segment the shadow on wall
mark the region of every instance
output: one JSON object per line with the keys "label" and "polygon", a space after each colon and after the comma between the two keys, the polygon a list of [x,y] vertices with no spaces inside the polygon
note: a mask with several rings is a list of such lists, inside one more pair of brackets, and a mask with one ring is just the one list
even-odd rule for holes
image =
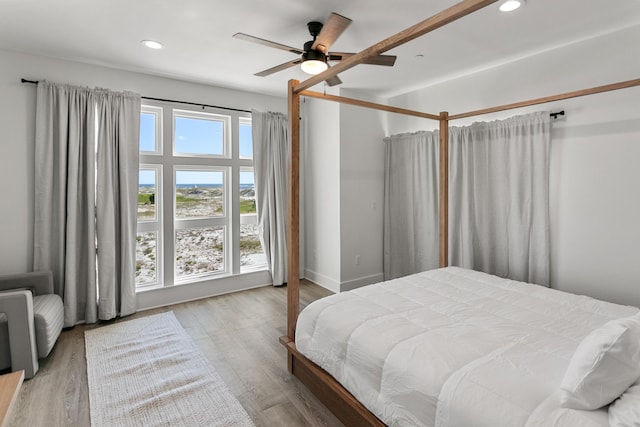
{"label": "shadow on wall", "polygon": [[635,119],[611,122],[595,123],[582,125],[570,126],[562,126],[552,127],[552,140],[561,140],[583,138],[591,138],[595,136],[605,135],[609,136],[619,134],[636,133],[640,132],[640,120]]}

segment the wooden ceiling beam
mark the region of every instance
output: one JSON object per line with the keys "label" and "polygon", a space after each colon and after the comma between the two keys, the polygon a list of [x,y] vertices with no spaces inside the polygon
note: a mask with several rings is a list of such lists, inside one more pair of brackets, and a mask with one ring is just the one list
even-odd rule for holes
{"label": "wooden ceiling beam", "polygon": [[313,91],[306,90],[299,93],[300,96],[322,99],[356,106],[384,111],[400,114],[435,120],[440,120],[440,116],[432,114],[415,111],[387,105],[370,102],[356,99],[333,95],[325,94]]}
{"label": "wooden ceiling beam", "polygon": [[636,86],[640,86],[640,79],[634,79],[617,83],[600,86],[588,89],[579,90],[556,95],[539,98],[478,110],[465,113],[450,115],[448,120],[453,120],[481,115],[496,112],[546,103],[573,98],[594,94],[612,91]]}

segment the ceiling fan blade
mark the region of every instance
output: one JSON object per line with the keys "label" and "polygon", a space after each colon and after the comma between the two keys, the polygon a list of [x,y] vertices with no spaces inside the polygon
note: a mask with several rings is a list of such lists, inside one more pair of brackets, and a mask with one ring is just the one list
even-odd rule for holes
{"label": "ceiling fan blade", "polygon": [[[338,85],[342,83],[341,79],[336,75],[324,81],[330,86],[334,86]],[[330,65],[328,64],[327,65],[330,69]]]}
{"label": "ceiling fan blade", "polygon": [[242,33],[237,33],[232,36],[236,38],[252,42],[266,46],[282,50],[288,51],[295,54],[300,55],[304,52],[299,49],[267,40],[263,39],[257,37]]}
{"label": "ceiling fan blade", "polygon": [[297,60],[290,61],[276,66],[262,71],[254,74],[256,76],[264,77],[269,75],[286,69],[294,66],[301,63],[303,61],[300,59],[295,59]]}
{"label": "ceiling fan blade", "polygon": [[326,81],[329,86],[335,86],[341,84],[342,82],[338,76],[335,76],[328,79]]}
{"label": "ceiling fan blade", "polygon": [[345,17],[335,13],[332,13],[326,21],[311,48],[326,53],[336,40],[351,23],[351,19]]}
{"label": "ceiling fan blade", "polygon": [[[394,66],[397,57],[393,55],[379,55],[369,58],[361,63],[367,64],[389,66]],[[333,61],[338,61],[343,60],[355,54],[354,53],[336,52],[331,52],[327,54],[328,56],[328,60]]]}

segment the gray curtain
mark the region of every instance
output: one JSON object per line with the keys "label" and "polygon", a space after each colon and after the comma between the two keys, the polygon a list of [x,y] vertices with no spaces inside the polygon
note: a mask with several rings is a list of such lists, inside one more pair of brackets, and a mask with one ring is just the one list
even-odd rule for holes
{"label": "gray curtain", "polygon": [[438,234],[438,172],[439,142],[438,131],[396,135],[385,138],[385,182],[383,252],[385,280],[423,271],[438,267],[439,257]]}
{"label": "gray curtain", "polygon": [[[134,234],[136,209],[130,191],[137,191],[138,136],[140,103],[139,96],[131,94],[117,94],[106,91],[62,85],[41,81],[37,90],[35,158],[34,270],[49,270],[53,272],[56,293],[62,296],[65,307],[65,327],[83,321],[90,323],[116,316],[109,308],[98,313],[98,306],[110,298],[103,299],[103,295],[113,292],[121,297],[122,314],[128,314],[135,305],[134,267],[131,272],[128,266],[135,263],[134,252],[130,247],[135,238],[128,224],[122,232],[123,219],[114,217],[127,210],[127,224],[133,223]],[[115,280],[119,287],[110,292],[112,281],[98,282],[96,241],[106,255],[99,255],[100,270],[108,274],[118,271],[119,276],[128,275],[131,280]],[[104,112],[119,103],[125,104],[126,115]],[[120,185],[121,174],[127,174],[126,191],[114,188],[111,194],[107,188]],[[121,154],[118,158],[109,159],[105,152],[115,145]],[[119,255],[109,258],[110,245],[117,246]],[[100,215],[96,229],[96,212],[99,208]],[[114,205],[113,209],[104,206],[110,203]],[[114,222],[114,227],[102,223]],[[118,231],[109,233],[113,227]],[[96,160],[100,164],[96,171]],[[100,190],[96,195],[96,184]]]}
{"label": "gray curtain", "polygon": [[464,127],[451,127],[450,132],[450,264],[482,271],[504,277],[549,286],[549,176],[550,118],[548,112],[541,112],[499,121],[477,123]]}
{"label": "gray curtain", "polygon": [[48,83],[41,80],[37,89],[35,155],[34,270],[49,270],[53,272],[55,290],[65,301],[65,327],[72,326],[80,320],[95,322],[97,316],[95,307],[96,295],[95,203],[95,149],[92,143],[95,137],[95,100],[92,90]]}
{"label": "gray curtain", "polygon": [[134,313],[136,309],[135,280],[135,251],[136,243],[139,152],[138,142],[141,101],[138,95],[131,93],[115,93],[107,91],[99,91],[96,96],[98,124],[97,143],[97,184],[96,215],[98,258],[98,280],[99,286],[98,315],[99,319],[111,319],[119,314],[123,316]]}
{"label": "gray curtain", "polygon": [[252,132],[257,215],[260,238],[267,260],[274,286],[283,285],[287,280],[287,239],[286,235],[287,217],[287,170],[289,148],[288,121],[286,116],[280,113],[252,111]]}

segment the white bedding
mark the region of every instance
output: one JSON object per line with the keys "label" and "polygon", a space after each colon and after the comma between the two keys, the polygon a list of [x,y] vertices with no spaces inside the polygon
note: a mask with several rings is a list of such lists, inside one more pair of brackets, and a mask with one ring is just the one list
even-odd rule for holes
{"label": "white bedding", "polygon": [[545,426],[607,425],[607,410],[579,411],[560,408],[554,396],[576,347],[587,334],[610,320],[636,314],[637,308],[618,305],[455,267],[449,267],[421,273],[331,296],[312,303],[301,312],[297,323],[296,344],[299,351],[327,371],[373,413],[390,426],[510,426],[540,427]]}

